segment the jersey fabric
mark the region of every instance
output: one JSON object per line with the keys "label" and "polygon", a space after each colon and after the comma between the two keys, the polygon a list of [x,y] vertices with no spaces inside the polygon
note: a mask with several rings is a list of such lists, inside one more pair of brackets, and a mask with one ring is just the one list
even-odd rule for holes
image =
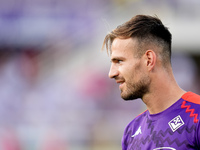
{"label": "jersey fabric", "polygon": [[200,120],[200,96],[191,92],[187,92],[176,102],[171,106],[162,112],[157,114],[150,114],[148,110],[138,116],[131,122],[129,124],[126,128],[122,140],[122,150],[181,150],[200,150],[200,124],[199,126]]}

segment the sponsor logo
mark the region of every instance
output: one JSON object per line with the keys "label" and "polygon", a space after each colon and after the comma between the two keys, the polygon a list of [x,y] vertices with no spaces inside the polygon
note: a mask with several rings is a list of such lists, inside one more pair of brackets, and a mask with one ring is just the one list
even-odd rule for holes
{"label": "sponsor logo", "polygon": [[177,150],[175,148],[169,147],[162,147],[153,149],[154,150]]}
{"label": "sponsor logo", "polygon": [[174,118],[169,122],[168,123],[173,132],[174,132],[183,125],[184,125],[184,123],[180,115],[178,115],[178,116]]}
{"label": "sponsor logo", "polygon": [[140,134],[142,134],[141,127],[141,125],[137,130],[134,135],[133,135],[130,137],[134,137]]}

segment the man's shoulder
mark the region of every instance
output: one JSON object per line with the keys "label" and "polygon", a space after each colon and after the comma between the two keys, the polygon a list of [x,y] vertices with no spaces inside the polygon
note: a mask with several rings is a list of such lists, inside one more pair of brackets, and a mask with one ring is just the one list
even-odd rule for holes
{"label": "man's shoulder", "polygon": [[145,117],[147,113],[147,110],[141,113],[137,116],[127,125],[126,130],[127,130],[134,127],[135,128],[136,126],[136,129],[139,124],[142,124],[140,123],[144,121],[146,117]]}
{"label": "man's shoulder", "polygon": [[[185,110],[184,111],[184,114],[189,114],[189,117],[190,118],[192,118],[192,119],[194,123],[198,123],[200,119],[200,97],[199,95],[192,92],[188,92],[186,93],[182,96],[182,100],[183,100],[181,104],[181,109]],[[185,119],[188,118],[188,117],[185,117]],[[184,115],[187,116],[188,116],[188,115]],[[191,120],[191,119],[188,119],[190,120]]]}
{"label": "man's shoulder", "polygon": [[200,95],[196,94],[192,92],[189,92],[185,93],[182,97],[182,99],[188,102],[190,102],[196,104],[200,104]]}

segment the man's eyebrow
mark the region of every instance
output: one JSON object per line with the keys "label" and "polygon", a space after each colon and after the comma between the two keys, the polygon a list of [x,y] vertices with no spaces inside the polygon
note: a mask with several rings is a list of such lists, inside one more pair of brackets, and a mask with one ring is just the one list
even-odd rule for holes
{"label": "man's eyebrow", "polygon": [[123,57],[113,57],[112,59],[111,57],[111,61],[122,60],[126,59]]}

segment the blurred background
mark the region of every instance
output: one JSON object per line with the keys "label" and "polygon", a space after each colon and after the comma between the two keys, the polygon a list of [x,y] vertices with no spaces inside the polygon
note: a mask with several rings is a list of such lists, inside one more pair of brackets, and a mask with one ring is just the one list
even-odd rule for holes
{"label": "blurred background", "polygon": [[125,102],[120,98],[120,92],[114,81],[110,80],[108,74],[110,64],[110,60],[105,51],[101,51],[102,44],[105,36],[111,30],[138,14],[157,15],[169,29],[173,36],[173,54],[172,61],[175,77],[182,88],[200,94],[200,1],[198,0],[127,0],[13,0],[0,0],[0,150],[121,150],[121,140],[125,127],[133,118],[146,109],[141,100]]}

